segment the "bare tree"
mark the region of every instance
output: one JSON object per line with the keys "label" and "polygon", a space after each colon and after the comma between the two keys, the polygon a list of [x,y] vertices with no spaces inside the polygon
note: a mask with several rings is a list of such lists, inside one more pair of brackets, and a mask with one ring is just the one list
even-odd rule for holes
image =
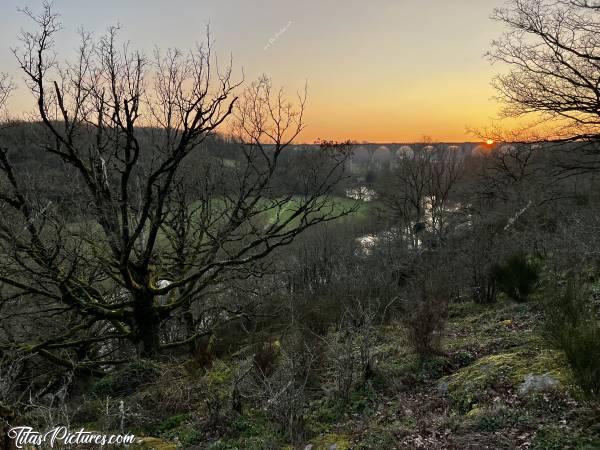
{"label": "bare tree", "polygon": [[[280,193],[278,171],[279,160],[304,128],[305,94],[295,103],[287,101],[282,91],[274,92],[266,77],[248,87],[239,100],[234,94],[240,83],[232,81],[232,69],[216,67],[209,43],[186,53],[177,50],[157,51],[151,59],[118,43],[117,28],[111,28],[98,42],[83,32],[77,60],[60,65],[52,47],[61,24],[47,2],[40,16],[26,10],[39,29],[21,34],[22,46],[14,51],[36,101],[45,136],[41,144],[44,152],[65,163],[63,183],[77,192],[78,223],[71,223],[63,217],[57,204],[43,208],[44,187],[28,184],[11,161],[10,151],[0,154],[1,181],[9,187],[1,193],[7,209],[0,221],[0,281],[4,287],[0,299],[15,314],[24,310],[39,324],[15,331],[0,348],[38,354],[66,367],[90,369],[129,358],[127,342],[134,344],[143,357],[155,357],[161,350],[191,343],[210,332],[216,323],[234,320],[245,313],[235,305],[213,302],[214,295],[225,292],[231,280],[261,274],[261,261],[274,250],[292,242],[297,235],[316,224],[333,220],[351,211],[337,208],[329,194],[341,174],[346,153],[323,151],[318,154],[318,168],[297,181],[304,195]],[[207,153],[203,143],[230,119],[237,150],[231,159]],[[162,333],[170,320],[183,314],[188,322],[182,333]],[[50,325],[53,316],[59,326]]]}
{"label": "bare tree", "polygon": [[426,230],[437,241],[443,240],[450,228],[452,212],[452,204],[456,190],[462,174],[462,159],[455,150],[442,147],[436,149],[432,147],[402,161],[398,167],[392,171],[380,187],[379,195],[385,208],[384,214],[389,217],[402,232],[415,247],[422,238],[417,235]]}
{"label": "bare tree", "polygon": [[4,108],[11,93],[14,87],[13,83],[8,74],[0,73],[0,110]]}
{"label": "bare tree", "polygon": [[492,61],[506,63],[510,68],[509,72],[496,78],[495,83],[500,98],[506,106],[504,111],[507,116],[519,116],[532,113],[541,113],[543,121],[551,121],[554,126],[548,133],[549,137],[566,139],[597,138],[600,123],[598,73],[600,66],[600,7],[595,1],[579,0],[513,0],[508,7],[495,10],[493,18],[507,26],[507,30],[501,39],[494,42],[489,56]]}

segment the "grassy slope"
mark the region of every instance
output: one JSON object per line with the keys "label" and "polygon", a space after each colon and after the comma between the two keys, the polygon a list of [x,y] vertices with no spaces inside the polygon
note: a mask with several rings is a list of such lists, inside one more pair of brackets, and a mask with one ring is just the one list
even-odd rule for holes
{"label": "grassy slope", "polygon": [[[346,220],[360,221],[369,216],[370,212],[375,206],[371,203],[353,200],[345,197],[331,196],[328,201],[322,212],[334,216],[350,210],[355,209]],[[293,212],[297,209],[300,198],[293,198],[293,199],[286,204],[279,207],[273,207],[259,215],[259,220],[263,220],[265,224],[273,224],[278,221],[283,222],[289,219]],[[85,239],[89,239],[90,234],[96,236],[95,245],[104,245],[104,234],[99,224],[94,221],[88,221],[86,222],[77,222],[69,224],[69,231],[74,234],[81,234]],[[224,202],[221,198],[217,198],[212,201],[215,217],[219,215],[224,208]],[[157,249],[169,246],[164,231],[160,230],[158,235],[157,244]],[[268,208],[272,205],[269,200],[265,199],[258,203],[258,209]],[[291,227],[298,226],[300,220],[292,220],[289,226]],[[191,204],[191,209],[198,208],[201,206],[198,202]],[[194,217],[199,220],[201,212],[199,209],[195,213]]]}
{"label": "grassy slope", "polygon": [[[576,400],[577,395],[570,381],[570,374],[560,353],[549,349],[540,336],[539,324],[540,312],[536,303],[518,304],[502,301],[495,305],[483,307],[466,302],[452,305],[445,343],[448,357],[436,357],[424,362],[418,360],[406,347],[403,334],[399,326],[389,325],[382,332],[383,339],[377,349],[378,371],[372,383],[354,392],[349,403],[342,408],[322,398],[311,403],[306,425],[312,434],[305,440],[313,445],[313,450],[330,448],[335,443],[337,449],[514,449],[561,449],[565,448],[600,449],[600,425],[592,410]],[[249,410],[234,418],[226,428],[207,435],[205,426],[199,426],[202,411],[187,411],[164,418],[156,428],[161,441],[153,441],[141,448],[174,448],[175,437],[186,448],[241,449],[291,448],[261,411]],[[529,374],[548,374],[561,382],[559,387],[546,392],[519,394],[519,386]],[[215,365],[208,376],[211,391],[218,397],[231,374],[231,363],[222,362]],[[155,386],[144,393],[137,392],[126,404],[145,398],[169,397],[169,391],[158,393]]]}

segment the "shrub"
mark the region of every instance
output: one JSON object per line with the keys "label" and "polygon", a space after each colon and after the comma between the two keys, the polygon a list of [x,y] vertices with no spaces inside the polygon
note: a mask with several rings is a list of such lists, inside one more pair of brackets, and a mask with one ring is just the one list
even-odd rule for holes
{"label": "shrub", "polygon": [[271,375],[275,368],[280,351],[280,344],[278,340],[274,342],[266,342],[253,354],[253,362],[254,368],[260,372],[263,375],[267,377]]}
{"label": "shrub", "polygon": [[574,282],[569,282],[563,291],[549,297],[546,307],[546,329],[551,342],[558,348],[564,351],[568,362],[573,372],[574,379],[586,397],[595,400],[600,400],[600,324],[591,304],[588,300],[589,296],[583,288],[576,286]]}
{"label": "shrub", "polygon": [[[307,410],[309,395],[309,383],[314,370],[315,359],[318,352],[305,340],[301,330],[294,326],[285,338],[276,346],[279,348],[277,357],[272,361],[273,365],[266,371],[257,364],[256,357],[248,358],[246,370],[237,380],[238,395],[252,401],[257,409],[264,411],[266,419],[277,425],[278,432],[288,440],[295,443],[303,442],[305,430],[305,414]],[[245,446],[242,448],[259,448],[255,446]]]}
{"label": "shrub", "polygon": [[434,273],[410,281],[408,288],[408,296],[404,305],[404,316],[403,321],[407,329],[407,336],[409,342],[417,354],[424,358],[429,356],[442,354],[441,345],[442,334],[446,324],[448,315],[449,291],[448,281]]}
{"label": "shrub", "polygon": [[536,434],[531,447],[534,450],[560,450],[568,448],[572,449],[591,450],[599,448],[600,444],[600,439],[583,431],[576,430],[570,433],[566,433],[562,430],[555,427],[542,427]]}
{"label": "shrub", "polygon": [[133,393],[140,387],[152,383],[160,377],[162,371],[159,365],[149,360],[137,360],[113,372],[96,382],[92,390],[93,394],[102,397],[111,396],[120,397],[129,395]]}
{"label": "shrub", "polygon": [[515,301],[522,302],[526,301],[529,295],[534,291],[539,279],[539,268],[534,264],[528,261],[526,256],[521,254],[515,254],[507,259],[503,264],[495,264],[492,269],[492,274],[500,291],[503,292]]}
{"label": "shrub", "polygon": [[474,302],[478,304],[490,304],[495,302],[497,298],[497,285],[495,277],[491,272],[491,270],[483,271],[476,269],[473,276],[474,280],[474,286],[472,289],[472,297]]}
{"label": "shrub", "polygon": [[166,419],[160,423],[157,430],[161,433],[172,430],[178,427],[187,420],[189,419],[189,414],[180,414],[171,416]]}
{"label": "shrub", "polygon": [[332,378],[335,383],[336,395],[342,403],[347,402],[355,381],[364,386],[374,375],[375,363],[374,352],[378,337],[376,325],[378,321],[378,304],[374,303],[356,301],[352,307],[347,307],[335,332],[330,334],[326,339],[328,351],[328,364]]}
{"label": "shrub", "polygon": [[234,378],[233,370],[229,364],[221,360],[216,360],[202,379],[199,385],[204,397],[204,405],[206,409],[207,418],[209,427],[214,427],[223,423],[225,418],[224,413],[225,407],[230,400]]}
{"label": "shrub", "polygon": [[546,328],[547,336],[554,345],[565,352],[566,357],[572,370],[575,381],[588,398],[600,400],[600,324],[585,289],[570,281],[564,289],[556,295],[550,295],[546,307]]}

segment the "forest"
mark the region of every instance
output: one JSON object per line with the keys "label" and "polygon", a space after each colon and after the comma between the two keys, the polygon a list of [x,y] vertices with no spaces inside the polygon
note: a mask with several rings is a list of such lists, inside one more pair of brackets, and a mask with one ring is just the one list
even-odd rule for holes
{"label": "forest", "polygon": [[[87,429],[107,434],[136,435],[132,449],[510,449],[600,449],[600,193],[600,50],[600,6],[582,1],[513,0],[492,17],[508,31],[490,47],[488,58],[511,68],[493,81],[507,116],[536,113],[542,126],[517,130],[486,129],[475,132],[474,142],[440,143],[424,137],[421,142],[379,144],[326,140],[303,144],[298,138],[306,127],[307,90],[291,96],[265,76],[253,81],[236,80],[232,67],[215,66],[210,41],[189,51],[171,50],[145,55],[122,41],[116,26],[99,37],[82,31],[76,58],[61,63],[53,46],[61,28],[60,17],[48,2],[38,12],[24,11],[30,23],[13,52],[33,99],[35,117],[30,120],[5,115],[0,130],[0,449],[15,449],[14,427]],[[8,110],[15,83],[0,74],[0,110]],[[103,448],[89,445],[64,448]]]}

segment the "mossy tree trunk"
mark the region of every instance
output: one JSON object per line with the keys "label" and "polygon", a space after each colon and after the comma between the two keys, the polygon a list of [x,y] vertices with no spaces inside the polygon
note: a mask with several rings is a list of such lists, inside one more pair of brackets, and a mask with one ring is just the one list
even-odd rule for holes
{"label": "mossy tree trunk", "polygon": [[142,292],[134,295],[134,309],[135,331],[140,350],[140,356],[144,358],[154,358],[160,353],[160,330],[161,318],[154,306],[154,298],[150,293]]}

